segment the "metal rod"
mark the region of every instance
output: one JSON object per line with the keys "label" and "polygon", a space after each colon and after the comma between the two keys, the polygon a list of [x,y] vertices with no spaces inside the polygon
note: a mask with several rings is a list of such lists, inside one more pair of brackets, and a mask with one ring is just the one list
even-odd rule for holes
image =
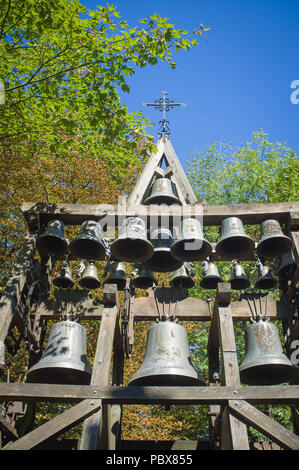
{"label": "metal rod", "polygon": [[154,297],[155,301],[158,314],[159,320],[161,320],[161,316],[160,312],[157,298],[156,293],[156,288],[157,287],[153,288],[154,292]]}
{"label": "metal rod", "polygon": [[245,292],[247,302],[250,309],[253,320],[255,319],[255,314],[254,314],[251,306],[249,301],[248,294],[248,293],[244,291],[244,294]]}

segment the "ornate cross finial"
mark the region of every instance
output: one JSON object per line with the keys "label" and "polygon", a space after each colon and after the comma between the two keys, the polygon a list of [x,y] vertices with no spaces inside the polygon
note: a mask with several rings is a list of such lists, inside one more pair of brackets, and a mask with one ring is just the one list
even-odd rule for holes
{"label": "ornate cross finial", "polygon": [[160,111],[163,112],[163,120],[158,122],[161,124],[159,131],[160,131],[160,137],[162,136],[164,137],[169,136],[170,132],[169,125],[168,127],[169,121],[166,120],[166,111],[169,111],[171,107],[172,108],[176,106],[186,106],[186,104],[184,103],[175,103],[174,101],[170,101],[167,97],[166,99],[167,92],[166,91],[162,91],[162,98],[161,98],[153,103],[144,103],[142,104],[148,106],[152,106],[154,107]]}

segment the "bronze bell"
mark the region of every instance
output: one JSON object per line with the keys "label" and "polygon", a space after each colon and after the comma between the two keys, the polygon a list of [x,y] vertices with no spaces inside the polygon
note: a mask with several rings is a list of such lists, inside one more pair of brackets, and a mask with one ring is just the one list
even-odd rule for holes
{"label": "bronze bell", "polygon": [[153,272],[141,266],[138,269],[137,275],[135,277],[132,281],[133,286],[139,288],[143,289],[147,289],[153,287],[153,285],[157,285],[158,283],[157,279],[154,276]]}
{"label": "bronze bell", "polygon": [[152,230],[150,236],[152,244],[154,248],[154,253],[152,257],[148,260],[142,263],[142,266],[154,272],[170,272],[175,270],[182,266],[183,262],[173,258],[170,251],[172,244],[173,246],[174,240],[172,234],[170,230],[165,228],[157,228]]}
{"label": "bronze bell", "polygon": [[172,321],[165,321],[153,324],[148,331],[146,349],[143,362],[138,371],[133,375],[128,384],[130,386],[194,386],[205,385],[205,380],[199,374],[192,363],[187,340],[187,333],[184,327]]}
{"label": "bronze bell", "polygon": [[55,278],[54,277],[53,283],[56,287],[63,288],[72,288],[74,284],[72,277],[72,271],[68,262],[66,261],[65,260],[62,267],[59,275]]}
{"label": "bronze bell", "polygon": [[221,224],[221,235],[220,239],[217,243],[215,248],[217,253],[222,257],[229,256],[240,256],[253,250],[255,246],[254,241],[245,233],[242,221],[236,217],[228,217],[223,220]]}
{"label": "bronze bell", "polygon": [[281,256],[281,257],[277,258],[275,264],[275,268],[278,275],[281,279],[288,280],[292,280],[297,266],[294,255],[293,255],[292,251],[290,251]]}
{"label": "bronze bell", "polygon": [[64,236],[64,225],[62,221],[58,220],[53,220],[48,222],[47,226],[43,234],[39,235],[37,238],[36,245],[39,252],[41,256],[52,255],[61,255],[65,254],[68,250],[68,244]]}
{"label": "bronze bell", "polygon": [[81,224],[79,235],[70,243],[70,250],[73,255],[78,258],[88,260],[104,260],[106,252],[105,246],[101,234],[102,230],[100,225],[98,222],[91,220],[87,220]]}
{"label": "bronze bell", "polygon": [[86,355],[86,332],[84,327],[75,321],[67,320],[54,324],[51,328],[47,344],[41,358],[35,365],[31,367],[28,373],[27,381],[33,383],[74,384],[82,385],[90,383],[91,373],[91,369],[88,363]]}
{"label": "bronze bell", "polygon": [[288,382],[298,377],[299,372],[299,368],[294,366],[290,360],[286,356],[283,352],[277,327],[272,323],[266,320],[259,320],[249,325],[245,331],[245,355],[244,360],[240,367],[240,377],[242,383],[250,385],[277,385],[284,382]]}
{"label": "bronze bell", "polygon": [[269,219],[262,222],[261,227],[261,238],[257,246],[258,255],[262,257],[267,258],[277,257],[291,250],[293,245],[292,241],[290,238],[283,234],[279,223],[277,220]]}
{"label": "bronze bell", "polygon": [[174,193],[174,185],[170,179],[162,177],[156,179],[153,183],[150,196],[145,199],[144,203],[145,205],[154,204],[165,204],[169,205],[176,204],[182,204],[178,198]]}
{"label": "bronze bell", "polygon": [[79,285],[82,287],[90,290],[99,288],[101,284],[99,278],[98,279],[97,269],[94,262],[90,261],[83,274],[79,281]]}
{"label": "bronze bell", "polygon": [[272,276],[270,268],[268,266],[264,265],[259,261],[257,264],[258,274],[258,278],[255,284],[255,289],[263,289],[267,290],[272,288],[276,286],[276,281]]}
{"label": "bronze bell", "polygon": [[173,278],[172,278],[170,283],[171,287],[181,287],[189,289],[190,288],[194,287],[195,283],[194,281],[187,271],[187,269],[185,265],[182,266],[182,267],[175,271]]}
{"label": "bronze bell", "polygon": [[126,275],[126,270],[125,266],[122,262],[116,261],[113,263],[109,263],[109,265],[107,269],[109,273],[110,273],[106,279],[105,278],[104,284],[116,284],[119,291],[124,290],[126,283],[127,278]]}
{"label": "bronze bell", "polygon": [[242,290],[247,288],[250,287],[250,283],[245,273],[244,269],[238,260],[233,260],[232,263],[231,273],[229,281],[231,284],[231,288],[235,290]]}
{"label": "bronze bell", "polygon": [[191,218],[187,218],[182,220],[180,224],[180,234],[178,239],[174,243],[171,248],[171,255],[176,259],[183,261],[196,261],[204,259],[208,257],[212,251],[212,245],[208,241],[204,239],[202,230],[200,222],[196,219]]}
{"label": "bronze bell", "polygon": [[145,222],[140,217],[129,217],[124,220],[118,237],[111,245],[111,253],[114,258],[121,261],[132,262],[139,262],[145,261],[152,257],[154,253],[154,249],[150,241],[147,239]]}
{"label": "bronze bell", "polygon": [[223,282],[223,280],[219,274],[219,272],[216,264],[211,261],[206,261],[202,262],[202,271],[203,277],[200,282],[200,286],[205,289],[217,289],[217,286],[219,282]]}

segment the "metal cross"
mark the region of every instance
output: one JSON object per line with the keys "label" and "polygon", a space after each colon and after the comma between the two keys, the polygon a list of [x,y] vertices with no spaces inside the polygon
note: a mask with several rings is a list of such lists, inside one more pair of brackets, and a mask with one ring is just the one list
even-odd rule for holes
{"label": "metal cross", "polygon": [[152,106],[154,107],[160,111],[163,112],[163,120],[158,122],[161,124],[159,131],[160,131],[160,136],[165,136],[170,134],[170,130],[168,125],[169,123],[170,122],[166,120],[166,112],[170,110],[170,108],[174,108],[176,106],[186,106],[186,104],[184,103],[175,103],[174,101],[170,101],[166,96],[167,96],[167,92],[166,91],[162,91],[162,98],[161,98],[153,103],[144,103],[142,104],[148,106]]}

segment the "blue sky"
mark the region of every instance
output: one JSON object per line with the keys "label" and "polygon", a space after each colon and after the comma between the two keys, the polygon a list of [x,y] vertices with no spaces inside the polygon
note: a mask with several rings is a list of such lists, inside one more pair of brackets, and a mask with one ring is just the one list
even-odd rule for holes
{"label": "blue sky", "polygon": [[[177,70],[173,71],[165,64],[138,70],[129,81],[132,93],[122,95],[123,102],[127,104],[130,111],[142,110],[148,119],[157,124],[149,131],[157,140],[158,134],[158,123],[162,116],[158,110],[142,106],[142,102],[152,102],[162,96],[162,90],[167,91],[169,100],[186,103],[186,107],[179,107],[171,110],[166,116],[170,122],[171,141],[182,164],[189,157],[189,151],[202,151],[205,146],[217,141],[233,142],[239,146],[249,140],[252,132],[262,128],[269,136],[271,142],[284,142],[299,153],[299,104],[291,104],[291,83],[295,80],[299,80],[299,0],[151,0],[147,1],[127,0],[112,1],[108,3],[115,5],[122,16],[133,27],[140,19],[156,13],[171,20],[177,28],[182,28],[190,31],[202,24],[211,29],[202,40],[200,46],[188,52],[176,53]],[[92,9],[102,2],[89,0],[81,0],[87,7]]]}

